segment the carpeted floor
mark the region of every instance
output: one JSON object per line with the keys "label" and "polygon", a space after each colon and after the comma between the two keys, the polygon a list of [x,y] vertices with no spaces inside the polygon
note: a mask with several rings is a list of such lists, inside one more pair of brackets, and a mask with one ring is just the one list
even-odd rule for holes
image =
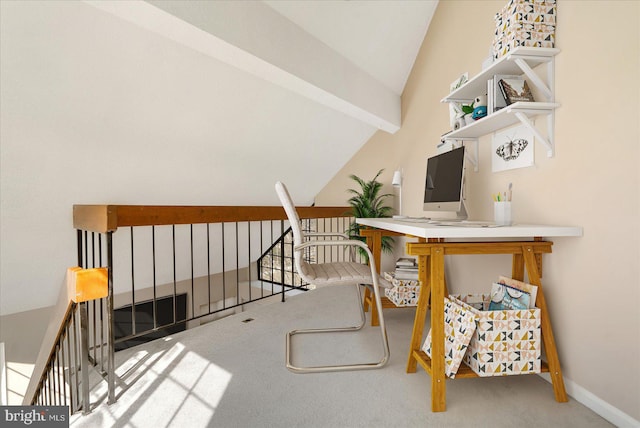
{"label": "carpeted floor", "polygon": [[[416,374],[405,374],[405,367],[414,314],[414,308],[385,310],[392,359],[383,369],[340,373],[296,374],[289,372],[284,366],[285,334],[290,329],[345,325],[357,321],[356,292],[351,286],[320,289],[267,305],[257,306],[248,311],[160,340],[116,353],[117,371],[123,382],[118,389],[118,402],[106,406],[104,385],[97,385],[92,396],[100,402],[88,416],[75,415],[71,421],[71,427],[222,427],[239,428],[270,427],[535,427],[611,427],[608,422],[572,398],[567,404],[555,402],[551,384],[535,375],[453,380],[447,381],[447,412],[431,413],[429,376],[419,367]],[[298,363],[368,360],[381,355],[380,337],[377,328],[368,326],[362,332],[322,338],[302,336],[294,344]]]}

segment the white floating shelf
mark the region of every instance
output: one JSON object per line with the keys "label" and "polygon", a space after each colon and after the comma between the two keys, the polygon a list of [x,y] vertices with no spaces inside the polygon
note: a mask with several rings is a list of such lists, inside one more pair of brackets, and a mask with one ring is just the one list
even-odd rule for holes
{"label": "white floating shelf", "polygon": [[522,113],[529,117],[534,117],[539,115],[552,113],[560,105],[557,103],[533,102],[519,102],[508,106],[492,114],[478,120],[464,127],[446,134],[445,139],[476,139],[499,129],[505,128],[520,122],[520,120],[515,113]]}
{"label": "white floating shelf", "polygon": [[441,102],[451,102],[470,101],[480,94],[486,93],[487,81],[495,75],[520,75],[525,72],[516,61],[516,59],[522,59],[527,63],[529,67],[534,68],[541,64],[550,62],[560,50],[556,48],[543,48],[519,47],[499,59],[471,79],[466,83],[441,100]]}

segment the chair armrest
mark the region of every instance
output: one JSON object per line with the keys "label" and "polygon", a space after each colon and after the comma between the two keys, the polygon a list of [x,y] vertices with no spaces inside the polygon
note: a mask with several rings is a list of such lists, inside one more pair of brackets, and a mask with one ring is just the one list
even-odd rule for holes
{"label": "chair armrest", "polygon": [[[343,239],[343,241],[339,241],[339,245],[344,246],[344,240],[349,240],[349,236],[347,234],[336,232],[311,232],[305,234],[305,238],[307,237],[316,239],[323,237],[338,237]],[[355,260],[355,249],[351,246],[349,250],[351,260]],[[316,242],[321,242],[317,240]]]}
{"label": "chair armrest", "polygon": [[294,245],[294,250],[300,250],[308,247],[315,246],[356,246],[361,248],[365,250],[369,253],[371,253],[370,249],[366,244],[361,241],[357,240],[314,240],[312,241],[307,241],[295,246]]}
{"label": "chair armrest", "polygon": [[347,234],[335,232],[306,232],[308,233],[304,233],[305,237],[326,237],[331,236],[340,237],[345,239],[349,239],[349,237]]}

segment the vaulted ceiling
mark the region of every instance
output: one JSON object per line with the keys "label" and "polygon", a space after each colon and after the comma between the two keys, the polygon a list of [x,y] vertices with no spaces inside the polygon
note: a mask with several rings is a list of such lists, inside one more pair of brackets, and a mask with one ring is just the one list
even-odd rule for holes
{"label": "vaulted ceiling", "polygon": [[[177,174],[160,174],[143,199],[126,200],[126,177],[110,182],[117,203],[181,203],[216,198],[215,204],[273,204],[276,195],[255,184],[287,181],[297,203],[311,203],[314,196],[377,130],[394,133],[401,127],[400,97],[438,1],[140,1],[27,2],[30,6],[11,8],[11,18],[3,22],[3,35],[22,41],[3,44],[3,74],[15,85],[3,92],[3,97],[19,99],[14,110],[35,106],[23,105],[25,97],[33,94],[39,105],[27,114],[36,115],[47,107],[51,110],[39,122],[60,120],[56,108],[79,120],[73,125],[86,146],[78,150],[106,150],[121,155],[116,159],[125,168],[134,162],[153,162],[153,168],[170,172],[176,164],[189,165]],[[192,189],[189,198],[181,198],[185,188]],[[200,190],[193,182],[209,183]]]}

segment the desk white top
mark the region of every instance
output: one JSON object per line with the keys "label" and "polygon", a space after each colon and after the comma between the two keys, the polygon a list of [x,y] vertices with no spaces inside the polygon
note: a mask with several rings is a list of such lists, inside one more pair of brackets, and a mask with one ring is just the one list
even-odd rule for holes
{"label": "desk white top", "polygon": [[582,236],[583,232],[581,227],[571,226],[563,226],[516,224],[511,226],[491,227],[448,226],[420,222],[389,218],[357,218],[356,222],[361,225],[368,226],[422,238],[480,238],[489,239],[512,238],[557,237],[575,237]]}

